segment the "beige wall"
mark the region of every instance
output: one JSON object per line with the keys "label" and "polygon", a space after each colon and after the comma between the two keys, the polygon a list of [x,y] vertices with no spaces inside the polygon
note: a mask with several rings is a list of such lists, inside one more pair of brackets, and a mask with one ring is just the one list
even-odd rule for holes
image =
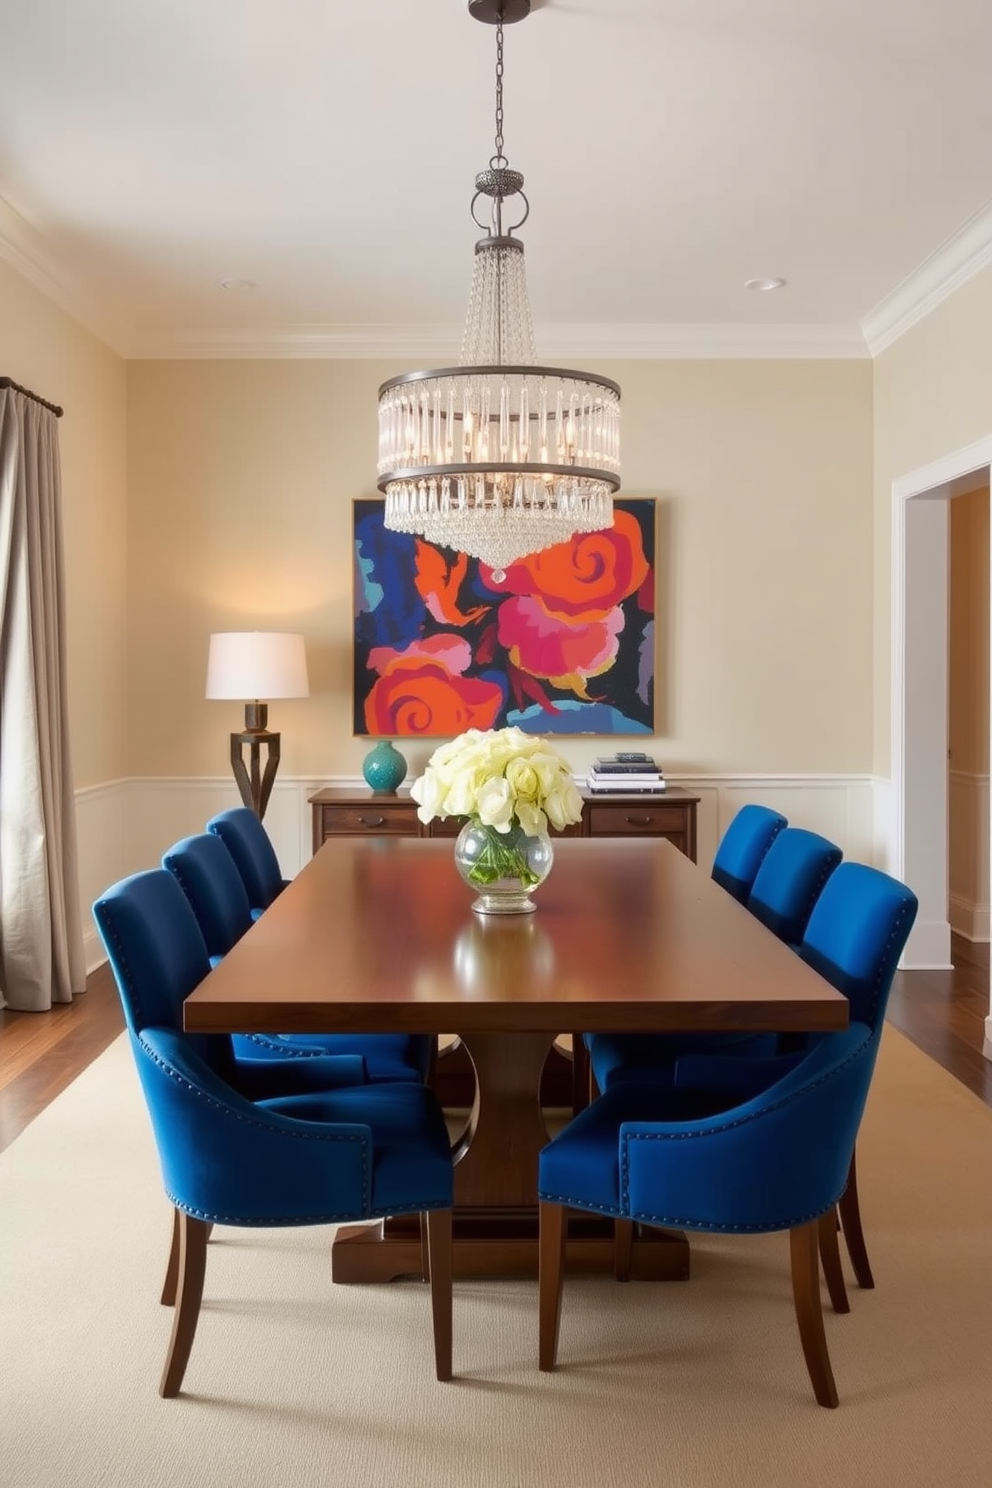
{"label": "beige wall", "polygon": [[127,744],[125,567],[127,516],[125,483],[126,413],[126,371],[124,362],[23,278],[0,261],[0,372],[64,408],[59,430],[65,540],[69,701],[76,787],[93,785],[127,774]]}
{"label": "beige wall", "polygon": [[[868,772],[871,760],[871,368],[869,362],[631,362],[600,366],[624,387],[624,494],[658,497],[659,649],[657,751],[672,772]],[[352,587],[350,533],[352,497],[374,495],[376,385],[401,366],[363,361],[131,362],[128,368],[128,563],[130,766],[133,774],[215,775],[227,770],[226,733],[240,723],[241,707],[202,698],[208,635],[219,628],[296,628],[307,635],[313,697],[270,706],[270,725],[283,731],[283,771],[293,775],[357,774],[369,741],[352,737],[350,663]],[[576,740],[567,753],[580,769],[601,746]],[[433,746],[404,744],[412,769],[419,768]]]}
{"label": "beige wall", "polygon": [[874,360],[875,602],[875,771],[884,777],[890,774],[890,562],[892,482],[897,478],[992,434],[992,267],[986,268]]}

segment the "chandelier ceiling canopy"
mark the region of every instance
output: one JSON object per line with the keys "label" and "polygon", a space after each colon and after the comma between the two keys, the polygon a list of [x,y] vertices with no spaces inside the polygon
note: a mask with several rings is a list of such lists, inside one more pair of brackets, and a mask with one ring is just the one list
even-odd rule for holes
{"label": "chandelier ceiling canopy", "polygon": [[[503,150],[503,27],[528,15],[531,0],[467,0],[473,17],[496,27],[495,153],[476,179],[470,214],[485,234],[476,244],[474,270],[459,366],[407,373],[384,382],[379,390],[378,489],[385,494],[385,526],[473,555],[500,574],[510,563],[581,533],[612,526],[612,498],[620,483],[620,389],[614,381],[585,372],[537,365],[522,243],[515,235],[530,213],[522,174],[511,168]],[[490,202],[488,223],[475,215],[481,198]],[[510,201],[516,221],[508,226],[503,214]]]}

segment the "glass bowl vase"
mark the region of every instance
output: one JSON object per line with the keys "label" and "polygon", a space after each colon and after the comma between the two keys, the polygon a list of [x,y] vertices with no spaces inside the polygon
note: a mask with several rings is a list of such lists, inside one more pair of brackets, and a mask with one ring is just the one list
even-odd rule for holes
{"label": "glass bowl vase", "polygon": [[554,848],[548,833],[528,834],[515,822],[504,833],[471,817],[461,829],[454,845],[455,865],[464,882],[479,893],[471,907],[478,914],[517,914],[533,912],[537,907],[530,895],[548,876],[554,860]]}

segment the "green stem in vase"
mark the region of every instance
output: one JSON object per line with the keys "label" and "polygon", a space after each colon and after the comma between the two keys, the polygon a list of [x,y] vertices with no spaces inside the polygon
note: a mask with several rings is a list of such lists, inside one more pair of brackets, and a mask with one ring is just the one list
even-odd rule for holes
{"label": "green stem in vase", "polygon": [[494,828],[478,823],[478,827],[485,837],[485,844],[468,871],[467,877],[476,887],[485,888],[505,878],[517,879],[525,889],[536,886],[542,879],[529,866],[526,846],[528,839],[518,824],[513,824],[508,833],[500,833]]}

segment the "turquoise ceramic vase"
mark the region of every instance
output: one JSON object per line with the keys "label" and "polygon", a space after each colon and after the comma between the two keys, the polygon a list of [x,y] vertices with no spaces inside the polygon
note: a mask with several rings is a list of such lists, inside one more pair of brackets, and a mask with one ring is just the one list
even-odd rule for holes
{"label": "turquoise ceramic vase", "polygon": [[407,762],[401,752],[397,750],[391,741],[383,740],[378,743],[364,759],[362,769],[364,778],[375,794],[395,794],[399,786],[406,777],[408,767]]}

